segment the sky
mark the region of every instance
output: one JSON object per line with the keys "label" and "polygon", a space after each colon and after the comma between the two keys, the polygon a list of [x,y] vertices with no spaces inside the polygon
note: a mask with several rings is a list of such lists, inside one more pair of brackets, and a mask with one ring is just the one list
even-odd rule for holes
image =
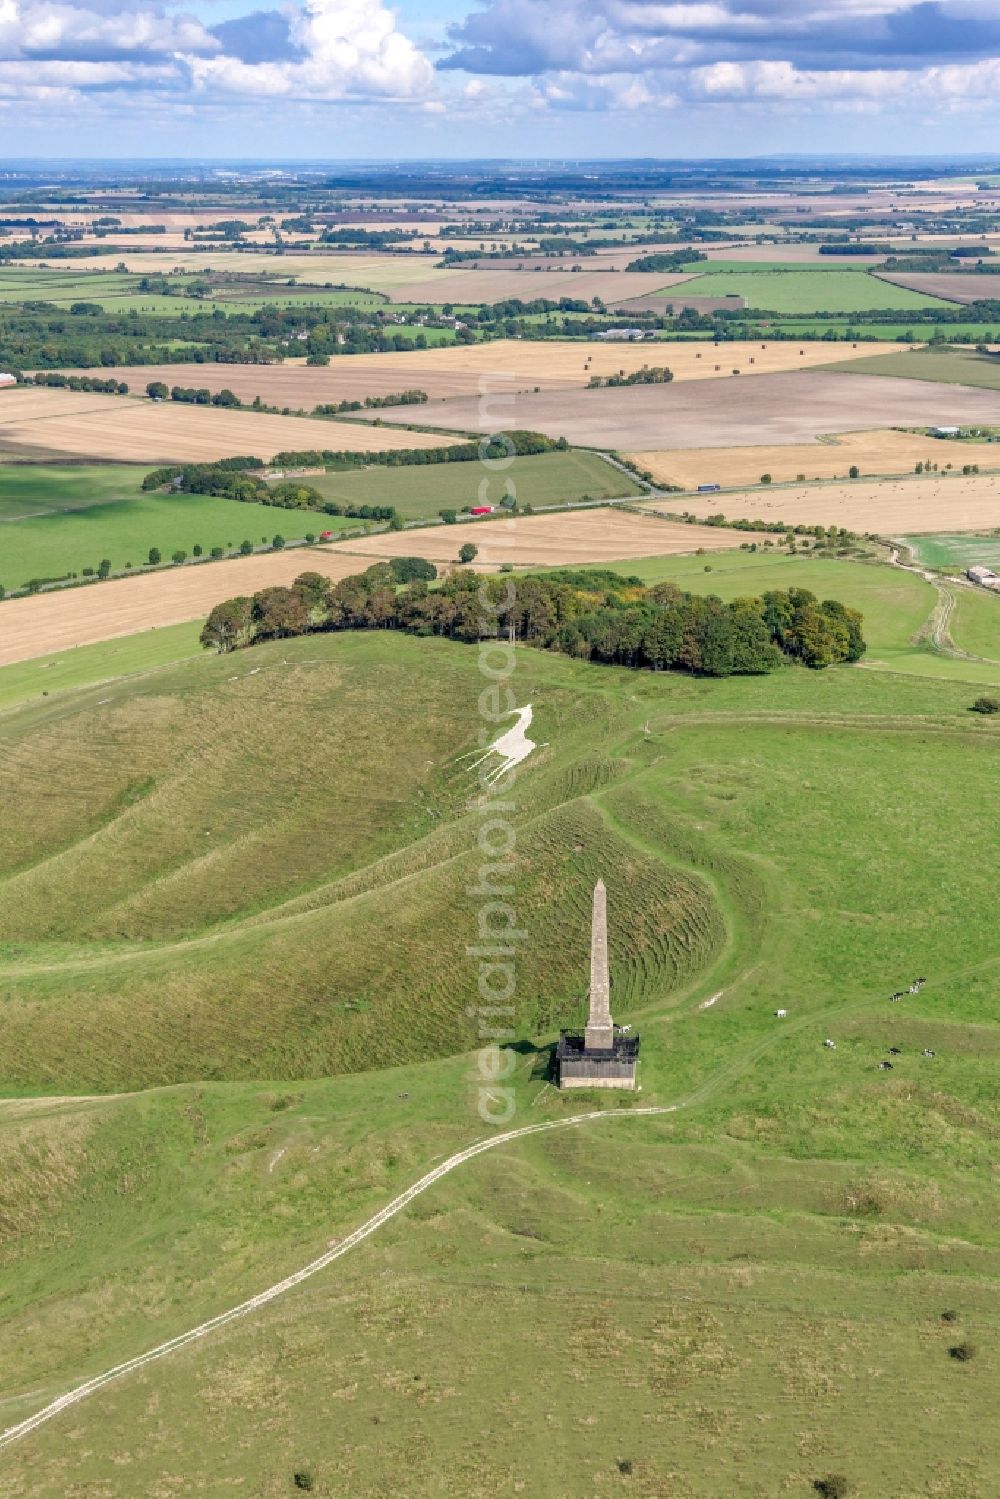
{"label": "sky", "polygon": [[779,153],[970,154],[1000,151],[1000,0],[536,0],[284,0],[0,0],[0,115],[6,156],[217,157],[300,159],[471,157],[751,156]]}

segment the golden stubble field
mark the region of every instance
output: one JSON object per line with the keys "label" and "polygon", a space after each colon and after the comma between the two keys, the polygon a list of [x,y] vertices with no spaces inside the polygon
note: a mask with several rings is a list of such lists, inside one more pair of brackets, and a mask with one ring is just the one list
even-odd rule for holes
{"label": "golden stubble field", "polygon": [[948,464],[960,470],[965,464],[978,463],[985,471],[1000,468],[1000,446],[979,445],[925,437],[897,430],[870,430],[830,436],[814,443],[783,446],[775,445],[634,452],[627,456],[653,474],[657,483],[695,488],[699,483],[714,482],[726,487],[757,484],[762,474],[770,473],[775,483],[793,482],[801,476],[807,480],[848,478],[851,466],[859,467],[862,478],[911,474],[917,462],[936,462],[942,470]]}
{"label": "golden stubble field", "polygon": [[683,495],[646,503],[653,510],[685,510],[700,518],[722,512],[730,518],[844,526],[860,533],[871,532],[883,536],[956,531],[986,531],[1000,527],[1000,484],[994,475],[966,476],[952,474],[836,483],[709,495]]}
{"label": "golden stubble field", "polygon": [[[747,376],[816,368],[842,360],[845,346],[822,342],[730,343],[719,349],[703,344],[656,341],[636,343],[498,340],[474,345],[452,345],[431,349],[334,357],[328,367],[307,367],[304,360],[275,365],[144,365],[114,371],[137,394],[151,381],[207,387],[213,391],[227,387],[246,403],[258,396],[269,405],[309,410],[319,404],[397,394],[406,389],[422,389],[433,400],[478,394],[501,405],[504,396],[544,390],[571,390],[585,387],[593,375],[629,374],[647,365],[668,365],[676,382],[730,378],[735,367]],[[902,346],[861,344],[851,349],[851,358],[899,352]],[[433,408],[429,405],[412,408],[413,421],[433,424]],[[106,378],[107,369],[80,372]]]}
{"label": "golden stubble field", "polygon": [[417,532],[385,533],[344,545],[296,549],[221,562],[193,565],[0,603],[0,665],[203,617],[219,601],[274,585],[289,584],[301,571],[316,571],[336,580],[360,571],[391,555],[421,555],[445,568],[457,563],[458,549],[468,540],[479,547],[476,569],[494,570],[507,561],[521,566],[574,565],[705,550],[731,549],[754,537],[717,528],[704,528],[604,508],[595,510],[429,528]]}
{"label": "golden stubble field", "polygon": [[[270,460],[280,450],[320,449],[371,452],[447,445],[452,439],[407,430],[301,417],[292,417],[108,395],[93,395],[56,389],[23,387],[0,391],[0,454],[42,458],[62,455],[93,460],[158,463],[212,461],[231,456],[248,455]],[[185,369],[182,378],[187,382],[191,372]]]}

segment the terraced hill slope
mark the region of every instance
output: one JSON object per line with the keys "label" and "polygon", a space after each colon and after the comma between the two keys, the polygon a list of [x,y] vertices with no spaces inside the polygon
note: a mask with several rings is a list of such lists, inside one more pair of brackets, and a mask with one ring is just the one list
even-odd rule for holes
{"label": "terraced hill slope", "polygon": [[[581,1016],[590,884],[599,870],[609,885],[615,1015],[642,1030],[641,1096],[587,1103],[612,1117],[501,1147],[451,1173],[363,1245],[265,1310],[115,1384],[0,1453],[0,1488],[29,1496],[225,1493],[377,1496],[400,1480],[413,1499],[534,1492],[749,1499],[810,1493],[816,1478],[844,1471],[859,1498],[992,1499],[1000,1255],[990,1194],[996,1135],[997,949],[992,914],[995,829],[982,817],[996,783],[1000,730],[967,710],[981,687],[961,679],[853,669],[712,682],[618,671],[524,650],[513,673],[517,702],[532,702],[537,745],[508,796],[516,843],[515,907],[526,935],[517,964],[510,1125],[557,1120],[581,1109],[545,1081],[555,1031]],[[0,718],[5,825],[0,852],[0,1074],[9,1097],[0,1103],[0,1425],[15,1424],[85,1378],[191,1327],[300,1268],[450,1153],[484,1137],[475,964],[482,817],[468,803],[483,681],[473,647],[380,634],[280,642],[223,660],[200,659],[33,702]],[[678,1107],[660,1117],[618,1117],[634,1104]],[[889,1002],[917,974],[928,978],[920,994]],[[916,580],[898,575],[904,609]]]}

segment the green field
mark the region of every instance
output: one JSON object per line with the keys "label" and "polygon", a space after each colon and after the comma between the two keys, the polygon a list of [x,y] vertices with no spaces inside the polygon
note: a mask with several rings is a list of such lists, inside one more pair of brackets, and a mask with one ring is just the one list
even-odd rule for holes
{"label": "green field", "polygon": [[25,517],[91,508],[109,502],[133,498],[139,494],[142,479],[149,470],[148,466],[110,465],[24,465],[0,465],[0,524]]}
{"label": "green field", "polygon": [[[793,270],[749,270],[743,267],[738,271],[711,271],[683,284],[685,295],[722,297],[732,293],[745,297],[748,308],[787,313],[852,313],[878,309],[949,306],[940,299],[878,280],[863,270],[818,270],[797,268]],[[669,296],[669,288],[662,295]]]}
{"label": "green field", "polygon": [[[136,487],[131,498],[104,498],[92,506],[25,515],[0,522],[0,583],[9,591],[22,587],[32,578],[55,578],[90,567],[96,569],[103,558],[110,560],[114,572],[146,563],[150,547],[158,547],[165,561],[178,549],[192,556],[194,545],[200,545],[206,555],[217,545],[232,551],[246,538],[258,545],[280,532],[288,540],[301,540],[305,532],[353,528],[359,523],[314,512],[293,511],[199,495],[143,493]],[[20,503],[26,503],[24,484]]]}
{"label": "green field", "polygon": [[950,623],[950,635],[961,650],[994,662],[1000,661],[1000,598],[981,590],[963,589],[957,594],[954,614]]}
{"label": "green field", "polygon": [[[185,295],[183,290],[205,278],[194,274],[170,276],[169,281],[179,289],[175,295],[160,295],[138,290],[139,275],[98,271],[82,271],[0,268],[0,304],[36,300],[68,306],[75,302],[91,302],[110,312],[134,312],[173,318],[203,312],[254,312],[265,306],[343,305],[372,308],[383,304],[385,298],[376,293],[348,288],[309,287],[308,292],[294,292],[282,283],[276,271],[274,282],[258,289],[252,284],[229,283],[218,295],[196,298]],[[170,269],[165,262],[164,274]]]}
{"label": "green field", "polygon": [[105,683],[194,657],[201,659],[203,654],[199,642],[200,622],[188,622],[47,655],[0,668],[0,711],[31,702],[46,708],[55,706],[42,700],[81,688],[99,688]]}
{"label": "green field", "polygon": [[948,348],[943,350],[933,349],[916,349],[897,354],[865,357],[861,360],[845,361],[827,368],[877,375],[923,380],[947,384],[956,384],[1000,390],[1000,359],[970,351]]}
{"label": "green field", "polygon": [[902,537],[918,562],[932,568],[964,572],[969,566],[983,565],[1000,572],[1000,534],[975,535],[971,533],[937,534]]}
{"label": "green field", "polygon": [[[994,1499],[1000,1257],[994,1204],[998,951],[992,882],[1000,727],[967,711],[978,690],[930,650],[928,676],[862,667],[715,681],[607,668],[521,649],[510,683],[539,747],[503,796],[517,846],[512,899],[519,929],[509,1128],[596,1110],[609,1117],[498,1147],[446,1176],[372,1238],[270,1306],[110,1386],[0,1454],[0,1490],[34,1499],[243,1492],[267,1499],[300,1490],[355,1499],[634,1494],[650,1499],[754,1499],[813,1494],[815,1479],[843,1471],[854,1499]],[[313,636],[142,670],[144,648],[187,653],[185,639],[124,641],[119,680],[74,652],[79,684],[0,715],[0,1159],[1,1425],[21,1420],[81,1380],[189,1328],[304,1265],[454,1150],[491,1134],[477,1113],[477,941],[483,856],[468,756],[480,741],[481,659],[472,646],[379,633]],[[623,569],[730,596],[797,584],[864,606],[873,655],[900,658],[935,597],[913,574],[862,563],[744,555],[621,564]],[[608,882],[615,1017],[642,1030],[641,1096],[557,1093],[544,1078],[555,1033],[583,1016],[590,886],[599,872]],[[927,989],[895,1006],[887,997],[920,973]],[[616,1118],[633,1105],[678,1105],[661,1117]],[[947,1350],[967,1340],[976,1357],[961,1364]]]}
{"label": "green field", "polygon": [[500,503],[510,492],[512,486],[519,504],[538,507],[563,505],[588,497],[596,500],[642,494],[641,486],[593,452],[570,451],[515,458],[510,465],[487,472],[481,464],[451,463],[389,467],[373,466],[362,471],[343,471],[312,477],[307,482],[329,500],[352,504],[395,505],[406,519],[436,518],[440,509]]}

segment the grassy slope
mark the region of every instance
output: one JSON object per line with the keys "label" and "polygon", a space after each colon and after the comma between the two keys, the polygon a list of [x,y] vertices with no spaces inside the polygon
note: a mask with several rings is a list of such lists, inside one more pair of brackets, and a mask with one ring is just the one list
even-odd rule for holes
{"label": "grassy slope", "polygon": [[456,463],[385,468],[372,467],[358,472],[345,471],[307,480],[328,499],[358,504],[394,504],[407,519],[435,518],[441,508],[500,503],[513,490],[520,503],[540,506],[564,504],[587,497],[600,499],[642,494],[642,489],[627,476],[594,453],[571,451],[515,459],[510,465],[486,473],[481,465]]}
{"label": "grassy slope", "polygon": [[[827,1471],[848,1471],[859,1499],[991,1499],[999,1262],[990,1189],[997,1043],[989,822],[1000,732],[968,715],[965,685],[856,670],[715,683],[631,674],[524,653],[514,681],[548,747],[518,780],[518,908],[532,933],[519,973],[518,1032],[542,1040],[572,1015],[584,981],[587,886],[598,866],[610,879],[616,1007],[643,1029],[642,1102],[689,1100],[665,1120],[610,1122],[494,1153],[442,1182],[379,1237],[262,1315],[120,1385],[0,1457],[4,1483],[23,1495],[215,1492],[290,1493],[294,1469],[311,1469],[319,1494],[377,1495],[406,1475],[407,1495],[609,1492],[743,1499],[802,1492]],[[355,636],[284,644],[215,666],[210,659],[121,685],[106,717],[69,697],[0,722],[26,796],[50,884],[14,875],[3,888],[18,935],[5,952],[8,1021],[35,1005],[32,1066],[60,1063],[50,1085],[79,1087],[112,1052],[136,1069],[176,1054],[190,1068],[199,1036],[224,1069],[250,1048],[254,1077],[265,1077],[293,1030],[315,1042],[352,1026],[371,1059],[370,1009],[334,1015],[343,975],[378,975],[368,997],[382,1028],[430,1045],[422,1065],[310,1083],[212,1082],[85,1104],[0,1104],[4,1416],[19,1418],[79,1378],[189,1325],[305,1261],[448,1151],[479,1136],[467,1060],[429,1054],[471,1042],[461,1014],[475,979],[462,954],[476,911],[462,866],[476,833],[463,813],[453,756],[475,736],[475,652],[441,643]],[[205,894],[243,1015],[212,1030],[183,989],[218,960],[163,945]],[[218,917],[224,879],[202,881],[194,836],[226,815],[246,843],[238,897],[245,906],[311,886],[279,920]],[[518,1124],[592,1106],[546,1089],[530,1047],[517,1062]],[[320,834],[329,873],[406,840],[409,852],[318,892],[302,817]],[[117,801],[113,751],[127,724],[136,796]],[[920,997],[889,1007],[885,995],[919,971],[931,980]],[[149,955],[109,929],[109,914],[154,937]],[[946,1348],[966,1336],[980,1349],[971,1365],[954,1364]],[[112,884],[123,861],[140,896],[122,904]],[[81,800],[56,775],[62,759],[91,793]],[[904,1048],[892,1075],[874,1069],[889,1043]],[[409,713],[408,756],[385,753]],[[302,744],[323,776],[295,776]],[[262,858],[268,811],[282,848]],[[131,973],[117,1010],[116,953]],[[252,965],[237,965],[249,932],[259,942]],[[410,877],[367,898],[401,863]],[[20,1064],[12,1036],[3,1069],[12,1081]],[[88,894],[99,865],[112,887]],[[87,833],[96,808],[116,813]]]}
{"label": "grassy slope", "polygon": [[[47,655],[0,668],[0,711],[33,702],[39,707],[56,708],[55,699],[81,688],[98,687],[129,675],[154,669],[203,654],[199,644],[200,622],[188,622]],[[54,698],[52,704],[44,704],[43,699]]]}
{"label": "grassy slope", "polygon": [[683,289],[685,295],[722,296],[732,293],[745,297],[749,308],[791,313],[856,312],[878,309],[949,305],[938,298],[880,281],[863,271],[841,270],[756,270],[747,268],[738,272],[712,271],[685,283]]}
{"label": "grassy slope", "polygon": [[1000,660],[1000,599],[987,593],[963,589],[957,592],[955,611],[950,624],[950,633],[957,646],[968,653],[995,661]]}

